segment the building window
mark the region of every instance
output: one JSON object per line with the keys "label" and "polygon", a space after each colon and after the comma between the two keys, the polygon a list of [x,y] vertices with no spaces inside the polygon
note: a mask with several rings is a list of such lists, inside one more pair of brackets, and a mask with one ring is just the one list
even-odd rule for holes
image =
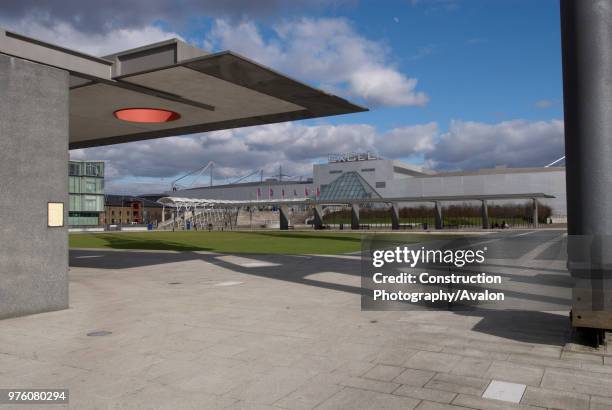
{"label": "building window", "polygon": [[342,170],[331,170],[330,169],[329,174],[338,174],[342,173]]}
{"label": "building window", "polygon": [[376,188],[385,188],[386,186],[386,182],[376,182],[375,185]]}
{"label": "building window", "polygon": [[96,193],[96,182],[91,180],[86,180],[85,183],[85,192],[88,193]]}
{"label": "building window", "polygon": [[80,173],[79,172],[80,164],[78,163],[70,162],[69,165],[69,175],[72,176],[79,176]]}
{"label": "building window", "polygon": [[89,176],[101,176],[103,175],[103,171],[102,164],[100,163],[86,163],[86,175]]}
{"label": "building window", "polygon": [[375,170],[375,168],[365,168],[361,169],[361,172],[374,172]]}

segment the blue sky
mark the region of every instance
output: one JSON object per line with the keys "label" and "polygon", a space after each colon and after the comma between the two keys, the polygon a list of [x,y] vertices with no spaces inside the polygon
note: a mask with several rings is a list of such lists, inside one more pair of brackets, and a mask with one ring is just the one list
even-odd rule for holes
{"label": "blue sky", "polygon": [[308,176],[313,162],[323,161],[329,152],[372,150],[385,157],[400,159],[434,170],[470,169],[497,166],[541,166],[563,156],[563,125],[559,9],[558,0],[402,0],[381,2],[350,0],[297,0],[289,3],[276,0],[245,1],[181,0],[177,3],[160,0],[133,0],[119,15],[111,4],[102,3],[94,8],[87,2],[68,0],[54,2],[52,8],[31,0],[9,1],[0,17],[0,25],[99,56],[176,36],[211,51],[230,49],[312,85],[340,95],[370,108],[369,112],[297,122],[133,143],[127,145],[71,151],[72,158],[106,160],[109,189],[120,192],[158,189],[166,186],[168,180],[215,159],[219,182],[236,178],[262,167],[269,175],[280,165],[291,174]]}
{"label": "blue sky", "polygon": [[[453,3],[455,7],[434,6],[425,2],[413,7],[401,1],[392,2],[393,6],[380,8],[372,1],[352,10],[348,17],[371,36],[384,39],[392,49],[401,70],[419,79],[419,87],[432,98],[427,107],[379,110],[367,120],[378,122],[383,127],[393,127],[401,121],[414,122],[437,121],[445,125],[452,119],[468,119],[473,121],[494,122],[518,118],[536,120],[562,117],[562,98],[560,36],[558,2],[554,0],[522,1],[517,0],[507,1],[474,0]],[[537,108],[536,103],[542,99],[554,103],[549,109]]]}

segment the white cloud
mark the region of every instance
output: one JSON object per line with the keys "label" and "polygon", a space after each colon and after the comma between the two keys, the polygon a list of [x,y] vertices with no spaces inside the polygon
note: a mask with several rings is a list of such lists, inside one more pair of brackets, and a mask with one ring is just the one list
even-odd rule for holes
{"label": "white cloud", "polygon": [[181,0],[177,1],[159,0],[132,0],[126,1],[112,0],[98,1],[76,0],[47,1],[33,0],[2,0],[2,20],[18,20],[34,16],[44,24],[53,25],[58,22],[70,24],[82,32],[99,33],[122,28],[141,28],[149,25],[153,22],[162,20],[170,24],[181,25],[195,16],[220,17],[233,19],[277,16],[285,12],[289,12],[323,9],[330,7],[337,8],[344,0],[294,0],[290,1],[276,0]]}
{"label": "white cloud", "polygon": [[160,188],[169,189],[171,181],[180,175],[204,165],[211,160],[215,162],[215,174],[218,182],[225,178],[228,182],[263,167],[265,175],[276,175],[280,165],[286,175],[311,176],[312,163],[325,158],[329,153],[351,151],[373,151],[387,158],[397,159],[422,156],[428,167],[441,170],[456,169],[476,169],[500,165],[515,166],[543,166],[563,154],[563,122],[559,120],[537,121],[516,120],[490,124],[475,122],[452,121],[447,132],[441,132],[436,122],[399,127],[380,133],[374,127],[365,124],[304,126],[296,123],[276,124],[213,132],[185,137],[175,137],[111,146],[71,151],[71,158],[107,160],[108,192],[150,192]]}
{"label": "white cloud", "polygon": [[544,99],[537,101],[535,104],[536,107],[542,109],[546,109],[552,107],[555,103],[554,101],[545,99]]}
{"label": "white cloud", "polygon": [[42,24],[39,20],[32,18],[25,18],[16,22],[7,23],[10,29],[31,37],[96,56],[101,56],[172,38],[182,39],[180,35],[174,32],[164,30],[156,26],[146,26],[134,29],[122,28],[114,29],[103,33],[78,31],[72,25],[62,22],[57,22],[53,24]]}
{"label": "white cloud", "polygon": [[264,64],[302,79],[314,82],[331,91],[363,99],[367,106],[378,106],[425,105],[429,100],[426,94],[416,90],[417,80],[402,73],[389,60],[390,51],[383,43],[370,40],[358,34],[347,20],[339,18],[323,18],[317,19],[303,18],[296,20],[286,21],[273,27],[273,33],[266,39],[256,25],[250,21],[244,21],[238,24],[232,24],[222,19],[216,20],[204,43],[206,47],[217,50],[224,49],[233,50]]}
{"label": "white cloud", "polygon": [[[324,158],[330,153],[350,151],[371,151],[386,155],[409,155],[423,153],[432,149],[432,135],[437,126],[433,124],[399,128],[380,135],[372,126],[363,124],[345,125],[324,125],[306,126],[295,123],[282,123],[199,134],[183,137],[175,137],[71,151],[71,158],[106,160],[107,166],[108,192],[125,192],[131,189],[136,193],[149,192],[164,185],[167,190],[173,179],[212,160],[215,164],[214,173],[217,181],[224,179],[230,181],[258,169],[264,169],[265,176],[278,173],[278,167],[282,165],[283,173],[298,176],[310,176],[312,172],[312,163]],[[166,178],[155,187],[152,179]],[[141,185],[135,179],[148,182]]]}
{"label": "white cloud", "polygon": [[563,154],[564,146],[564,129],[562,120],[538,121],[534,122],[522,120],[515,120],[491,124],[475,122],[452,121],[448,132],[442,134],[436,144],[436,148],[426,155],[432,167],[440,169],[470,169],[490,167],[504,165],[517,167],[528,166],[543,166]]}
{"label": "white cloud", "polygon": [[435,142],[439,132],[438,124],[434,122],[421,125],[406,126],[393,129],[379,137],[376,145],[380,153],[385,156],[392,158],[400,158],[423,154],[433,151],[435,148]]}

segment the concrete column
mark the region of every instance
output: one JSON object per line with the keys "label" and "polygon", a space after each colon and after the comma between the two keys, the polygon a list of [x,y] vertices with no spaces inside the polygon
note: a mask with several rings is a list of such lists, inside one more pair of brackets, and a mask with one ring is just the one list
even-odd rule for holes
{"label": "concrete column", "polygon": [[[69,205],[68,186],[69,91],[68,72],[0,54],[0,229],[2,241],[0,248],[0,319],[42,312],[64,309],[68,307],[68,210]],[[63,227],[48,227],[48,203],[64,203]]]}
{"label": "concrete column", "polygon": [[164,222],[165,222],[165,206],[162,206],[162,212],[161,221]]}
{"label": "concrete column", "polygon": [[439,201],[435,201],[435,229],[443,229],[443,222],[442,209],[441,205]]}
{"label": "concrete column", "polygon": [[280,205],[279,208],[280,228],[280,230],[288,230],[289,228],[289,211],[287,206],[285,205]]}
{"label": "concrete column", "polygon": [[313,207],[314,223],[314,228],[317,229],[322,229],[323,227],[323,213],[322,206],[320,205],[316,205]]}
{"label": "concrete column", "polygon": [[568,266],[574,278],[580,278],[583,284],[574,288],[572,312],[572,322],[574,326],[601,329],[612,329],[612,310],[610,290],[612,279],[609,251],[612,247],[612,137],[612,0],[561,0],[561,19],[563,66],[567,212],[568,220]]}
{"label": "concrete column", "polygon": [[359,204],[353,203],[355,204],[351,204],[351,229],[356,230],[360,229],[360,223],[359,208]]}
{"label": "concrete column", "polygon": [[487,200],[482,200],[482,213],[481,211],[482,219],[482,228],[485,229],[489,229],[490,227],[488,211],[488,205]]}
{"label": "concrete column", "polygon": [[391,214],[392,230],[399,230],[400,226],[399,209],[399,207],[397,203],[392,203],[390,208]]}
{"label": "concrete column", "polygon": [[532,201],[532,215],[534,229],[539,227],[538,218],[538,200],[535,198],[533,198]]}

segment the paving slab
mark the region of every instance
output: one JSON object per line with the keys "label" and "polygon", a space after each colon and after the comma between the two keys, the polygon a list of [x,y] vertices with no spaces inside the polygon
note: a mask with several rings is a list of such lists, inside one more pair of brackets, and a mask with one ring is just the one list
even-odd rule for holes
{"label": "paving slab", "polygon": [[590,410],[608,410],[612,408],[612,398],[595,396],[591,396],[590,405]]}
{"label": "paving slab", "polygon": [[402,385],[393,392],[393,394],[403,396],[411,397],[417,399],[425,400],[442,403],[450,403],[454,399],[457,394],[452,392],[447,392],[438,390],[430,389],[407,385]]}
{"label": "paving slab", "polygon": [[490,380],[472,377],[453,375],[452,374],[438,373],[434,378],[427,383],[424,387],[432,389],[458,393],[469,394],[480,396],[484,392],[490,381]]}
{"label": "paving slab", "polygon": [[489,399],[471,395],[460,394],[453,400],[453,404],[460,406],[464,406],[468,408],[482,410],[511,410],[515,409],[536,410],[543,410],[546,408],[523,404],[511,403],[511,402]]}
{"label": "paving slab", "polygon": [[450,372],[453,367],[461,361],[461,357],[448,353],[434,352],[420,351],[405,361],[405,367],[417,369],[428,370],[438,372]]}
{"label": "paving slab", "polygon": [[567,392],[571,392],[608,397],[612,397],[612,375],[597,373],[593,373],[575,370],[565,369],[547,369],[542,380],[541,387],[549,389]]}
{"label": "paving slab", "polygon": [[415,369],[405,369],[401,374],[396,377],[393,381],[397,383],[418,387],[422,387],[429,381],[433,378],[436,373],[432,371],[423,370]]}
{"label": "paving slab", "polygon": [[275,406],[288,409],[302,410],[311,409],[315,407],[331,397],[344,388],[338,384],[328,383],[318,380],[314,380],[311,382],[307,383],[296,390],[287,395],[283,398],[274,403]]}
{"label": "paving slab", "polygon": [[400,386],[396,383],[386,382],[358,377],[350,377],[340,382],[341,385],[384,393],[391,393]]}
{"label": "paving slab", "polygon": [[363,378],[373,379],[383,381],[391,381],[402,373],[406,369],[398,366],[382,365],[379,364],[372,368],[362,375]]}
{"label": "paving slab", "polygon": [[528,387],[523,397],[522,403],[549,408],[569,410],[589,410],[589,395],[575,393],[564,391],[560,391],[541,388]]}
{"label": "paving slab", "polygon": [[446,404],[424,400],[417,406],[417,410],[456,410],[465,409],[465,407],[452,405],[450,404]]}
{"label": "paving slab", "polygon": [[483,359],[479,359],[468,357],[463,357],[450,371],[450,373],[460,375],[477,377],[481,376],[486,373],[492,364],[492,360]]}
{"label": "paving slab", "polygon": [[343,409],[362,410],[374,409],[387,410],[394,410],[413,409],[419,404],[420,400],[408,397],[404,397],[347,387],[342,390],[315,408],[317,409],[328,410],[339,410]]}
{"label": "paving slab", "polygon": [[495,361],[491,365],[486,373],[485,372],[483,377],[504,381],[524,384],[534,386],[539,386],[545,371],[541,368],[533,366],[507,362]]}

